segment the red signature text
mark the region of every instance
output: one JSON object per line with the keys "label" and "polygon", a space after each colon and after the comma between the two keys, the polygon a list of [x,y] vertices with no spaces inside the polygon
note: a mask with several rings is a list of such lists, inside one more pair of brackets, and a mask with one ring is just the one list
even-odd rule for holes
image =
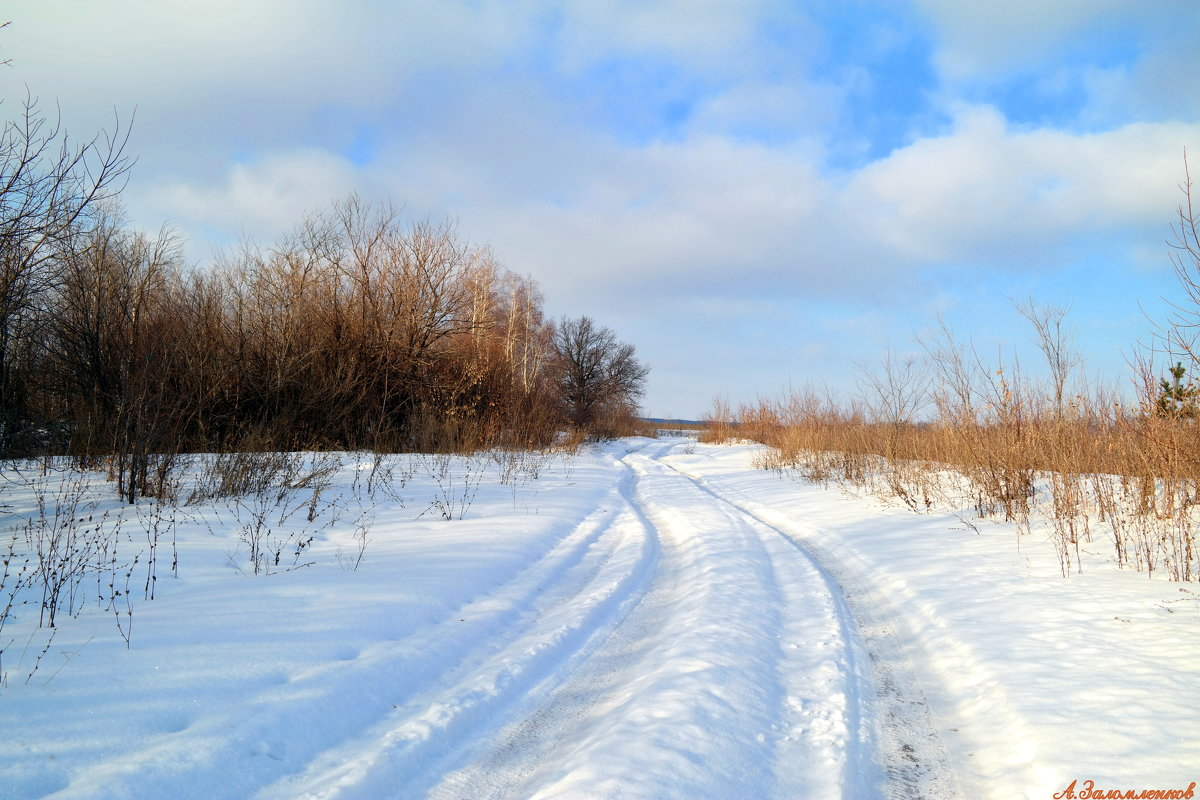
{"label": "red signature text", "polygon": [[1125,790],[1098,788],[1092,780],[1074,781],[1066,789],[1053,795],[1054,800],[1169,800],[1190,799],[1194,797],[1196,782],[1191,782],[1186,789],[1153,789]]}

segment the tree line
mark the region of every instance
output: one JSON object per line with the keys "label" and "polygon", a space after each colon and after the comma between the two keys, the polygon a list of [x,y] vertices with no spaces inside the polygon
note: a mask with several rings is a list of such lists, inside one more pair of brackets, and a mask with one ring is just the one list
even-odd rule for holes
{"label": "tree line", "polygon": [[587,317],[548,321],[537,283],[502,267],[489,249],[464,242],[451,223],[404,222],[394,208],[349,197],[303,219],[293,231],[268,247],[244,242],[204,269],[186,266],[179,237],[167,228],[152,235],[130,228],[117,203],[130,169],[126,126],[75,145],[29,100],[21,119],[6,124],[0,138],[0,457],[49,452],[118,459],[124,482],[148,490],[156,455],[182,451],[293,448],[458,449],[492,446],[544,446],[568,424],[589,435],[614,435],[633,420],[648,370],[629,345]]}

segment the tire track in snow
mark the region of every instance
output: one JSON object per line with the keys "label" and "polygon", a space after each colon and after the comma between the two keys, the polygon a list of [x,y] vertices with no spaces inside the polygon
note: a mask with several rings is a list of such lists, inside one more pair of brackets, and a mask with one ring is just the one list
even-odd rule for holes
{"label": "tire track in snow", "polygon": [[[628,613],[588,657],[573,670],[549,678],[530,693],[522,707],[512,709],[514,719],[489,742],[481,742],[473,749],[461,753],[457,764],[450,766],[437,784],[429,787],[428,800],[481,799],[529,796],[530,775],[550,761],[564,734],[586,723],[585,718],[602,699],[623,663],[644,637],[639,635],[648,618],[657,619],[660,615],[647,609],[659,609],[664,603],[664,585],[673,586],[676,577],[667,574],[660,557],[649,586]],[[661,551],[661,544],[656,532],[635,502],[636,478],[631,468],[628,474],[633,478],[623,491],[630,509]]]}
{"label": "tire track in snow", "polygon": [[879,771],[856,705],[863,699],[845,608],[814,565],[770,528],[716,497],[658,460],[676,445],[665,444],[649,460],[637,454],[626,457],[640,476],[631,503],[663,543],[663,554],[649,591],[602,645],[569,676],[542,687],[494,742],[463,755],[470,763],[449,774],[428,796],[434,800],[558,796],[597,797],[859,797],[877,794]]}
{"label": "tire track in snow", "polygon": [[484,644],[456,663],[432,658],[424,647],[424,663],[445,666],[444,672],[363,735],[352,737],[317,757],[303,774],[290,776],[262,790],[257,797],[355,798],[416,797],[439,776],[439,765],[504,722],[532,687],[561,672],[567,672],[616,626],[648,584],[658,557],[658,543],[639,525],[627,502],[634,475],[625,466],[615,494],[621,501],[591,533],[580,535],[595,519],[577,528],[565,553],[553,553],[526,571],[520,579],[456,612],[482,630],[488,621],[508,614],[515,600],[533,600],[521,618],[524,624],[488,634]]}
{"label": "tire track in snow", "polygon": [[[569,603],[589,586],[598,587],[597,605],[623,602],[629,578],[649,568],[640,562],[653,557],[614,526],[626,504],[624,495],[633,476],[624,466],[616,486],[578,523],[537,558],[499,586],[447,613],[441,622],[428,625],[399,640],[375,643],[346,661],[287,677],[247,701],[236,713],[211,715],[187,729],[185,736],[161,737],[123,756],[104,761],[75,778],[56,798],[93,798],[121,796],[133,781],[149,794],[168,793],[191,779],[242,762],[249,752],[276,766],[229,775],[226,798],[243,798],[259,790],[264,797],[298,797],[302,790],[291,788],[298,776],[287,773],[316,763],[362,738],[364,731],[393,728],[396,717],[455,680],[476,671],[539,625],[558,607]],[[556,632],[529,646],[529,651],[495,674],[492,692],[499,700],[520,690],[522,658],[528,666],[547,662],[587,631],[578,631],[568,617]],[[439,745],[438,724],[454,727],[453,713],[443,712],[440,721],[431,723],[428,748]],[[476,687],[477,696],[464,701],[464,713],[489,703],[488,688]],[[395,685],[392,695],[364,697],[361,686]],[[288,737],[287,731],[321,728],[321,737]],[[169,769],[148,770],[146,764],[171,765]],[[622,577],[617,568],[626,563],[630,574]],[[614,558],[623,546],[624,558]]]}
{"label": "tire track in snow", "polygon": [[665,464],[706,493],[756,520],[798,551],[817,569],[844,611],[841,616],[864,658],[860,659],[871,672],[864,687],[864,725],[874,725],[878,730],[878,758],[886,771],[885,797],[894,800],[955,799],[964,796],[949,767],[945,749],[938,737],[923,694],[897,636],[895,623],[870,600],[877,591],[837,566],[837,560],[812,542],[804,541],[769,521],[749,506],[714,489],[707,481],[669,464]]}

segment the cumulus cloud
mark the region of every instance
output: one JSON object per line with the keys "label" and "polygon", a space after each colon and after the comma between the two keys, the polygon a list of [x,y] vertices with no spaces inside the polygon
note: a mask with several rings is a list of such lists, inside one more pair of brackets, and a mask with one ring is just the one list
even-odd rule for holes
{"label": "cumulus cloud", "polygon": [[182,225],[224,226],[231,234],[243,229],[274,235],[289,229],[302,215],[354,190],[406,204],[411,211],[458,218],[465,236],[491,244],[510,268],[534,274],[552,297],[569,305],[680,286],[698,292],[720,286],[736,296],[765,291],[811,297],[866,297],[923,290],[915,279],[929,269],[960,262],[1017,271],[1046,268],[1087,237],[1100,242],[1113,231],[1142,230],[1159,239],[1177,203],[1184,145],[1200,142],[1200,124],[1135,123],[1097,135],[1011,128],[993,108],[966,107],[947,135],[920,140],[845,176],[824,173],[812,148],[760,145],[717,135],[643,145],[559,142],[543,151],[532,141],[522,150],[519,137],[502,145],[491,139],[456,138],[453,148],[433,139],[382,154],[376,163],[359,167],[332,153],[301,149],[231,166],[216,182],[177,178],[154,187],[146,202]]}
{"label": "cumulus cloud", "polygon": [[1057,256],[1060,248],[1075,243],[1080,236],[1096,236],[1111,228],[1162,227],[1177,202],[1184,146],[1200,140],[1200,125],[1176,123],[1153,124],[1135,123],[1100,134],[1075,134],[1051,130],[1011,130],[992,108],[972,108],[961,111],[952,134],[920,141],[862,169],[842,196],[847,210],[864,209],[867,228],[885,249],[918,262],[936,263],[972,261],[1044,264],[1047,255]]}
{"label": "cumulus cloud", "polygon": [[1200,93],[1192,90],[1190,76],[1200,75],[1200,50],[1194,45],[1200,35],[1200,4],[1187,14],[1181,15],[1179,26],[1165,32],[1132,63],[1090,67],[1082,71],[1082,80],[1088,92],[1089,102],[1084,114],[1085,121],[1104,124],[1134,115],[1140,119],[1161,120],[1193,120],[1200,116]]}
{"label": "cumulus cloud", "polygon": [[822,214],[822,200],[828,190],[811,163],[801,156],[719,138],[707,139],[626,149],[610,154],[602,171],[589,172],[579,192],[566,203],[522,203],[481,210],[490,223],[497,249],[528,265],[558,291],[585,295],[616,286],[679,283],[693,285],[727,281],[731,273],[760,284],[768,272],[777,272],[799,230]]}
{"label": "cumulus cloud", "polygon": [[934,57],[945,85],[944,93],[948,98],[964,88],[978,99],[992,89],[1004,92],[1023,82],[1060,115],[1076,105],[1074,125],[1097,131],[1123,124],[1133,117],[1148,121],[1187,121],[1200,114],[1200,95],[1189,89],[1188,82],[1200,69],[1200,53],[1194,45],[1200,35],[1200,6],[1191,0],[1055,0],[1012,0],[1002,3],[965,3],[954,0],[917,0],[917,5],[934,27],[937,44]]}
{"label": "cumulus cloud", "polygon": [[708,287],[723,282],[731,293],[773,290],[810,296],[861,297],[921,289],[914,279],[928,270],[956,263],[1019,271],[1054,267],[1085,239],[1099,244],[1134,233],[1159,241],[1178,201],[1183,146],[1200,142],[1200,125],[1135,123],[1096,135],[1040,129],[1012,129],[992,108],[963,108],[948,135],[921,140],[846,176],[824,174],[812,153],[799,148],[768,147],[715,137],[610,152],[592,171],[582,166],[573,179],[582,188],[559,203],[528,202],[519,197],[470,209],[469,216],[506,257],[543,278],[557,296],[595,297],[616,283],[623,294],[631,285]]}
{"label": "cumulus cloud", "polygon": [[293,229],[307,213],[323,210],[333,201],[363,188],[364,180],[347,160],[326,152],[311,149],[280,153],[252,162],[233,165],[221,179],[212,183],[179,178],[165,181],[135,194],[136,205],[157,211],[182,230],[200,235],[218,233],[218,241],[231,239],[243,233],[268,241]]}

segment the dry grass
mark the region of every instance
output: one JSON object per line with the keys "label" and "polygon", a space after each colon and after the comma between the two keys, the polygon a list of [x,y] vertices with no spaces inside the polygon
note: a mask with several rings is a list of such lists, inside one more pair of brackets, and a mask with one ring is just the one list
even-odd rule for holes
{"label": "dry grass", "polygon": [[1029,390],[1001,395],[1002,402],[971,416],[940,414],[927,423],[883,422],[863,408],[844,408],[808,392],[742,407],[734,415],[726,405],[715,403],[705,440],[722,442],[733,435],[770,445],[757,466],[797,474],[816,482],[842,485],[900,501],[917,513],[939,507],[968,508],[978,517],[996,517],[1018,523],[1018,530],[1029,532],[1032,519],[1049,522],[1064,576],[1081,568],[1080,549],[1103,533],[1111,538],[1118,564],[1183,582],[1197,579],[1195,506],[1200,485],[1200,463],[1196,421],[1158,417],[1142,408],[1128,409],[1102,399],[1090,402],[1080,398],[1060,412],[1052,401]]}

